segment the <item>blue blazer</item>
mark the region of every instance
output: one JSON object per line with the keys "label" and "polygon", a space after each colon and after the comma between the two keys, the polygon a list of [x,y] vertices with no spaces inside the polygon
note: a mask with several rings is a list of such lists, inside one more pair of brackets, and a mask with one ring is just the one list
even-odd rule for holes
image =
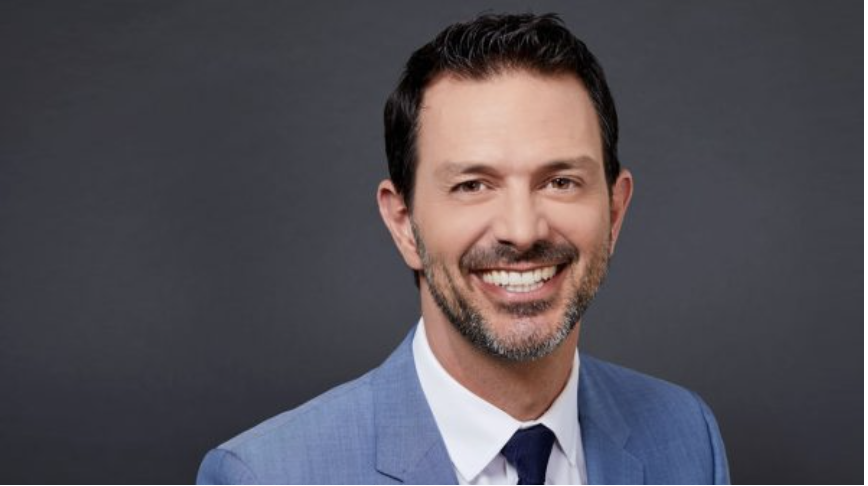
{"label": "blue blazer", "polygon": [[[382,365],[354,381],[341,385],[297,408],[270,419],[208,452],[201,464],[196,481],[200,484],[399,484],[458,484],[453,467],[417,377],[411,346],[414,330]],[[729,480],[726,456],[716,421],[706,404],[696,394],[669,383],[582,355],[578,390],[579,418],[589,483],[594,484],[707,484],[726,484]]]}

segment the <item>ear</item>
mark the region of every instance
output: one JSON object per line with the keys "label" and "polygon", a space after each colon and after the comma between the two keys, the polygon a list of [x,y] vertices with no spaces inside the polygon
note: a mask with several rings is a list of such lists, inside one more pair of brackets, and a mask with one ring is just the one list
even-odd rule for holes
{"label": "ear", "polygon": [[422,270],[422,264],[411,225],[410,212],[404,201],[403,196],[397,192],[392,182],[388,179],[383,181],[378,185],[377,200],[381,216],[405,262],[412,270]]}
{"label": "ear", "polygon": [[612,192],[610,208],[611,233],[610,256],[614,251],[615,247],[633,192],[633,180],[632,175],[626,168],[621,170],[612,188]]}

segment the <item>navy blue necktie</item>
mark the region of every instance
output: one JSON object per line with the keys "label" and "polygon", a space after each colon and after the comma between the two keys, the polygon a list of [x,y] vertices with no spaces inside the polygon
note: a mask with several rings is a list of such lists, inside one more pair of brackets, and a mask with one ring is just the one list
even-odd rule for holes
{"label": "navy blue necktie", "polygon": [[529,428],[518,430],[507,443],[501,451],[509,463],[516,468],[519,478],[518,485],[541,485],[545,483],[547,466],[555,438],[555,434],[544,425],[540,424]]}

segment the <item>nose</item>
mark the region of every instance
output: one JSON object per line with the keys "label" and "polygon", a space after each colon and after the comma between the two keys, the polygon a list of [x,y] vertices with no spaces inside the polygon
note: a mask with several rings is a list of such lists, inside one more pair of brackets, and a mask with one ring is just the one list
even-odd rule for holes
{"label": "nose", "polygon": [[520,251],[526,250],[532,247],[536,242],[547,239],[549,235],[549,226],[546,219],[538,207],[531,194],[512,194],[505,198],[493,225],[494,236],[500,243],[509,245]]}

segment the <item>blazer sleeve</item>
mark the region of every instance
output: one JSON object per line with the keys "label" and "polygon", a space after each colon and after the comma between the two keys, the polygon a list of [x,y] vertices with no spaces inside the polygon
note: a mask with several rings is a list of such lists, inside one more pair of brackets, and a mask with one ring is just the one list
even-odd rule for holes
{"label": "blazer sleeve", "polygon": [[699,396],[694,393],[694,395],[699,404],[706,423],[707,431],[710,438],[713,463],[712,480],[711,484],[730,484],[730,480],[728,464],[725,448],[723,442],[716,419],[708,406]]}
{"label": "blazer sleeve", "polygon": [[202,462],[199,469],[196,480],[196,484],[220,485],[231,484],[258,484],[258,480],[250,469],[237,455],[230,451],[218,448],[208,452]]}

